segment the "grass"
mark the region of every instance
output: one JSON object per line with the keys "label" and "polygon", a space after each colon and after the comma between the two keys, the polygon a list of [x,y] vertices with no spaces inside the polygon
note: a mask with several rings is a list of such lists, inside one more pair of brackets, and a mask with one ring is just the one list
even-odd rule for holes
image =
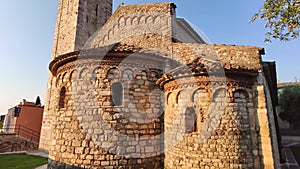
{"label": "grass", "polygon": [[293,151],[294,156],[296,159],[298,164],[300,164],[300,147],[291,147],[292,153]]}
{"label": "grass", "polygon": [[3,169],[33,169],[37,167],[47,163],[48,161],[48,159],[43,157],[30,155],[22,154],[7,154],[3,155],[0,155],[0,168]]}

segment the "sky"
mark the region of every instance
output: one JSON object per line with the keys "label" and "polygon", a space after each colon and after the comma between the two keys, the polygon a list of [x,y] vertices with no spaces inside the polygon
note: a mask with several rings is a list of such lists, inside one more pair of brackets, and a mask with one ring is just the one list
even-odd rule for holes
{"label": "sky", "polygon": [[[48,66],[50,61],[58,4],[58,0],[28,0],[24,1],[16,0],[10,0],[1,2],[0,19],[1,23],[0,30],[0,109],[0,114],[6,114],[8,109],[16,105],[24,99],[31,101],[35,101],[36,97],[40,95],[42,103],[44,103],[48,76],[49,71]],[[218,0],[214,1],[202,0],[175,0],[173,1],[177,6],[177,16],[184,18],[191,23],[208,38],[209,43],[220,44],[256,46],[265,48],[266,53],[262,59],[266,61],[276,61],[277,69],[277,79],[281,81],[295,81],[296,78],[300,79],[300,57],[298,56],[300,44],[300,38],[290,42],[281,42],[273,39],[272,43],[265,43],[264,40],[266,30],[263,21],[249,23],[250,18],[254,15],[263,4],[263,0],[236,0],[224,1]],[[167,2],[159,0],[113,0],[114,9],[122,3],[129,4],[161,2]]]}

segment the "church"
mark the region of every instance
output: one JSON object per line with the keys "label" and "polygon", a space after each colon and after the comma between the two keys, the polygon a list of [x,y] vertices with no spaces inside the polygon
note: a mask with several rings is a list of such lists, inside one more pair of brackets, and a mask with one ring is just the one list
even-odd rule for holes
{"label": "church", "polygon": [[268,85],[270,81],[265,75],[264,63],[261,58],[265,49],[256,47],[213,44],[207,44],[188,22],[176,16],[176,5],[171,2],[130,5],[121,4],[112,14],[112,0],[60,0],[54,37],[52,55],[50,60],[47,93],[39,148],[49,152],[48,169],[91,168],[115,169],[130,168],[178,169],[255,168],[278,168],[279,154],[271,95]]}

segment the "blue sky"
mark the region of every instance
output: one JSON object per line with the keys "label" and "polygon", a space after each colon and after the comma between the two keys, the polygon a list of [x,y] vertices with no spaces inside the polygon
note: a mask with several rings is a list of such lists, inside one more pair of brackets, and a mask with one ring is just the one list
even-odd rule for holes
{"label": "blue sky", "polygon": [[[6,113],[7,109],[17,104],[24,98],[30,101],[35,101],[36,97],[40,96],[43,104],[45,99],[45,95],[48,73],[48,66],[51,53],[57,12],[58,0],[28,0],[24,1],[16,0],[8,0],[1,3],[0,18],[1,22],[0,31],[0,75],[1,79],[0,88],[0,114]],[[265,30],[263,21],[253,23],[249,23],[250,19],[263,3],[263,1],[249,0],[212,1],[196,0],[175,0],[173,1],[177,6],[177,15],[186,19],[194,25],[207,36],[211,43],[218,44],[229,44],[264,47],[266,52],[262,59],[270,61],[276,61],[277,67],[277,78],[281,81],[295,81],[295,77],[300,78],[300,71],[298,51],[300,39],[295,40],[291,42],[282,42],[275,40],[271,43],[263,43]],[[165,2],[158,0],[114,0],[114,9],[123,2],[126,4]]]}

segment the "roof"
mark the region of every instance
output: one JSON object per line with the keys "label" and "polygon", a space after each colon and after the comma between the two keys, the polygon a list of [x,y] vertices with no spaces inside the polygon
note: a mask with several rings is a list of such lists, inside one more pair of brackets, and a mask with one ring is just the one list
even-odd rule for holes
{"label": "roof", "polygon": [[[261,54],[265,54],[263,48],[248,46],[242,46],[215,44],[209,44],[201,43],[201,38],[186,21],[174,17],[176,7],[173,3],[167,2],[165,3],[144,4],[132,5],[120,5],[105,25],[90,38],[81,52],[75,52],[58,57],[50,63],[50,69],[54,75],[58,67],[68,62],[74,61],[79,58],[103,56],[108,52],[126,52],[135,53],[135,52],[152,55],[156,55],[176,61],[182,65],[188,65],[198,60],[206,64],[205,59],[217,62],[225,69],[230,70],[236,70],[257,71],[261,69]],[[173,22],[181,26],[175,28]],[[183,40],[182,37],[189,37]],[[174,38],[179,41],[174,42]],[[176,36],[173,36],[175,30]],[[197,41],[197,43],[192,42]]]}

